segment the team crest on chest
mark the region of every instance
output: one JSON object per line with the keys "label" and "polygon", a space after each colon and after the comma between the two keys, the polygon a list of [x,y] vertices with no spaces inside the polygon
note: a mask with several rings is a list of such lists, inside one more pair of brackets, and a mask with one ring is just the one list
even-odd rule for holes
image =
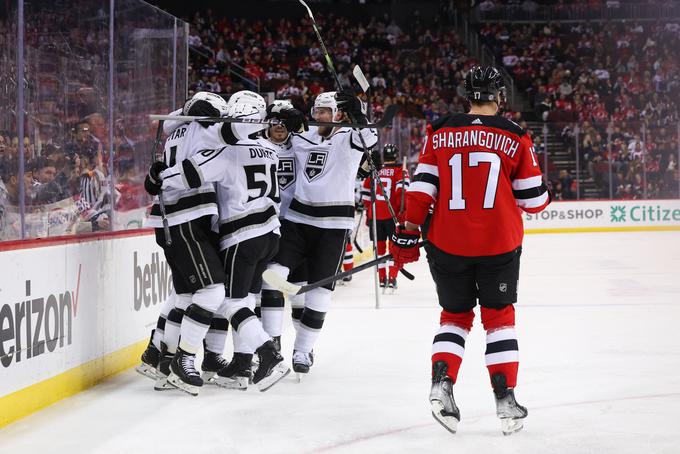
{"label": "team crest on chest", "polygon": [[279,158],[277,173],[278,182],[280,190],[285,190],[294,183],[296,174],[295,169],[295,158]]}
{"label": "team crest on chest", "polygon": [[310,182],[319,177],[323,173],[328,156],[328,152],[324,150],[316,150],[310,152],[307,161],[305,168],[305,174],[307,178]]}

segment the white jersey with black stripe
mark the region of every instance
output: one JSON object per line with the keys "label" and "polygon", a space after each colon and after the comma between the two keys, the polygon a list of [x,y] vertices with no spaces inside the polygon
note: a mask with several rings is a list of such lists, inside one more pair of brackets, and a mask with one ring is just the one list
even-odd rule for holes
{"label": "white jersey with black stripe", "polygon": [[292,148],[295,154],[296,176],[294,195],[284,218],[294,222],[330,229],[352,229],[354,225],[354,216],[355,204],[354,199],[356,174],[363,154],[363,150],[359,134],[362,135],[367,146],[372,147],[376,145],[378,140],[377,130],[368,128],[355,131],[349,128],[341,128],[327,138],[320,136],[316,127],[303,134],[293,134],[290,139]]}
{"label": "white jersey with black stripe", "polygon": [[[217,216],[218,210],[217,199],[213,183],[206,183],[196,187],[163,187],[163,195],[167,219],[170,226],[176,225],[208,215]],[[166,140],[164,150],[164,161],[171,168],[181,162],[196,155],[204,150],[211,150],[220,148],[226,145],[220,132],[221,124],[216,124],[206,128],[196,122],[180,124]],[[144,225],[150,227],[159,228],[163,227],[157,198],[155,198],[150,215]]]}
{"label": "white jersey with black stripe", "polygon": [[162,172],[163,188],[198,188],[215,182],[219,207],[219,219],[218,223],[221,251],[241,242],[271,232],[279,234],[278,204],[279,196],[277,177],[278,155],[281,147],[264,138],[239,140],[237,143],[210,150],[204,150],[189,158]]}
{"label": "white jersey with black stripe", "polygon": [[294,195],[297,178],[297,171],[298,166],[295,157],[295,153],[289,141],[285,144],[280,146],[279,157],[279,162],[277,170],[277,176],[281,201],[280,206],[280,217],[284,219]]}

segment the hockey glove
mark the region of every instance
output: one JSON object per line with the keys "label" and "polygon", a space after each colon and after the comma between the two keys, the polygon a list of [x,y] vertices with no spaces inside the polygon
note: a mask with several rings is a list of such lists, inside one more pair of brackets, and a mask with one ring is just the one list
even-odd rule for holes
{"label": "hockey glove", "polygon": [[277,105],[271,105],[267,107],[267,114],[266,119],[278,119],[286,128],[291,133],[305,131],[309,130],[307,119],[300,110],[293,108],[287,108]]}
{"label": "hockey glove", "polygon": [[348,114],[355,122],[364,124],[368,122],[365,107],[362,101],[351,91],[343,90],[344,91],[337,92],[335,96],[338,109]]}
{"label": "hockey glove", "polygon": [[[197,116],[220,117],[220,111],[216,108],[208,101],[204,100],[200,100],[190,99],[185,104],[183,110],[183,114],[189,116]],[[200,121],[199,124],[205,128],[206,128],[214,124],[213,122]]]}
{"label": "hockey glove", "polygon": [[420,234],[419,230],[406,230],[405,225],[398,225],[391,237],[389,247],[390,252],[393,256],[394,265],[398,268],[402,268],[407,263],[418,261],[420,254],[420,249],[418,245]]}
{"label": "hockey glove", "polygon": [[144,185],[145,189],[150,195],[155,196],[159,194],[161,190],[162,186],[162,179],[159,174],[169,167],[162,161],[158,161],[153,163],[150,167],[149,171],[145,179]]}
{"label": "hockey glove", "polygon": [[[368,160],[367,156],[364,152],[357,174],[359,179],[365,179],[371,175],[371,171],[370,164]],[[378,173],[382,168],[382,158],[379,150],[375,149],[370,151],[371,159],[375,167]]]}

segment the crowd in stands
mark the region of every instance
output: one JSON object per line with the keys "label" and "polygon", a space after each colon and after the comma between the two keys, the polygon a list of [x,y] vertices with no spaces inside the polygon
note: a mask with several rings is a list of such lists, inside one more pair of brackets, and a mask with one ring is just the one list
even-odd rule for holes
{"label": "crowd in stands", "polygon": [[[602,188],[609,188],[609,152],[614,166],[612,197],[660,197],[677,196],[678,186],[677,152],[680,93],[680,21],[658,21],[654,22],[488,23],[480,26],[481,37],[514,79],[520,91],[527,93],[537,117],[560,130],[567,146],[575,151],[576,124],[580,125],[579,143],[580,161],[590,177]],[[644,134],[646,141],[639,141]]]}

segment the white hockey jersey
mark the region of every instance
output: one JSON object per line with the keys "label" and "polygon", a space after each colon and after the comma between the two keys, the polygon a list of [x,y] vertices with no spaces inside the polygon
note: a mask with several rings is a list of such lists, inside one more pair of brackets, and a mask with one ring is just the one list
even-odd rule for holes
{"label": "white hockey jersey", "polygon": [[289,141],[286,143],[280,146],[280,150],[278,154],[279,158],[279,162],[277,170],[277,176],[281,201],[279,211],[281,217],[284,219],[294,195],[297,177],[297,166],[295,157],[295,153]]}
{"label": "white hockey jersey", "polygon": [[319,135],[316,127],[303,134],[293,134],[290,139],[292,148],[295,154],[296,178],[294,196],[283,218],[297,223],[308,224],[321,228],[334,229],[352,229],[354,225],[354,216],[355,204],[354,199],[356,174],[363,154],[363,150],[359,134],[361,133],[367,146],[372,147],[377,144],[378,138],[376,129],[362,129],[358,132],[348,128],[341,128],[328,138],[324,138]]}
{"label": "white hockey jersey", "polygon": [[277,178],[278,152],[280,147],[263,138],[243,140],[217,149],[205,150],[161,173],[163,180],[163,188],[184,188],[201,187],[206,184],[217,183],[217,198],[219,206],[219,223],[220,249],[223,250],[243,241],[272,232],[279,234],[278,204],[279,194]]}
{"label": "white hockey jersey", "polygon": [[[207,215],[218,216],[218,210],[217,199],[213,183],[206,183],[196,187],[182,186],[164,188],[163,195],[167,219],[170,226],[181,224]],[[197,122],[180,124],[166,140],[164,151],[164,161],[170,168],[197,154],[202,150],[220,148],[226,145],[220,133],[221,123],[205,128]],[[157,196],[155,197],[149,218],[145,221],[145,226],[157,228],[163,228]]]}

